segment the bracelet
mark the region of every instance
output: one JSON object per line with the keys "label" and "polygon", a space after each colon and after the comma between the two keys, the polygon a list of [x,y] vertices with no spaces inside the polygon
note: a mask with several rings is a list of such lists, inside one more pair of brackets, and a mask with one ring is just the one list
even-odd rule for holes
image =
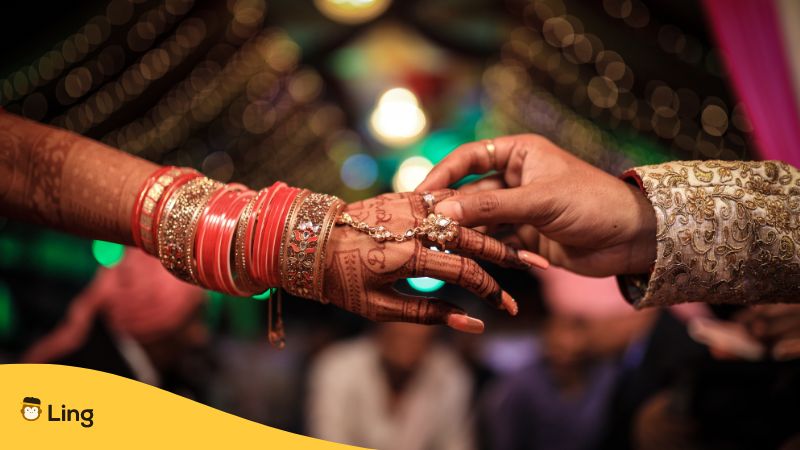
{"label": "bracelet", "polygon": [[151,254],[155,254],[154,237],[153,232],[156,228],[155,224],[157,220],[156,209],[166,189],[183,175],[193,174],[200,175],[192,169],[167,166],[155,171],[146,179],[139,191],[139,195],[132,211],[131,222],[132,237],[135,244]]}
{"label": "bracelet", "polygon": [[[157,256],[165,268],[179,279],[236,296],[249,296],[274,286],[282,286],[293,295],[324,301],[324,270],[326,245],[344,203],[336,197],[293,188],[279,182],[257,192],[238,184],[223,184],[205,177],[193,169],[168,166],[155,171],[142,183],[131,214],[131,230],[135,244]],[[279,346],[284,345],[279,292],[270,302],[270,342]],[[277,323],[273,329],[272,308],[277,303]]]}
{"label": "bracelet", "polygon": [[268,207],[276,191],[273,187],[261,190],[257,196],[254,205],[252,215],[249,221],[245,232],[244,253],[248,262],[245,266],[247,270],[247,274],[254,283],[258,285],[266,285],[259,276],[260,268],[259,260],[256,256],[260,250],[261,242],[258,238],[261,226],[264,220],[260,216],[263,209]]}
{"label": "bracelet", "polygon": [[158,227],[158,255],[164,267],[180,279],[197,285],[195,261],[194,257],[195,237],[198,220],[212,194],[222,187],[222,183],[203,177],[192,179],[179,188],[166,200]]}
{"label": "bracelet", "polygon": [[158,256],[159,239],[158,232],[163,216],[164,207],[168,199],[181,187],[190,181],[202,177],[200,173],[192,171],[179,175],[172,183],[167,186],[155,208],[153,214],[152,233],[152,247],[154,256]]}
{"label": "bracelet", "polygon": [[238,222],[235,235],[234,256],[234,273],[236,281],[244,291],[258,293],[258,286],[249,273],[251,256],[250,256],[248,243],[252,242],[250,231],[250,225],[253,221],[252,218],[255,207],[265,190],[261,190],[256,194],[251,196],[244,208]]}
{"label": "bracelet", "polygon": [[268,270],[265,266],[269,263],[265,254],[269,245],[265,239],[268,220],[277,208],[277,203],[281,202],[285,194],[284,187],[286,186],[281,183],[276,183],[267,190],[267,196],[258,211],[255,219],[256,225],[253,238],[254,240],[254,247],[252,257],[252,261],[254,269],[254,279],[259,283],[267,286],[271,286],[267,275]]}
{"label": "bracelet", "polygon": [[[160,168],[147,177],[138,191],[139,193],[132,209],[131,219],[130,219],[132,238],[137,247],[142,247],[140,224],[140,216],[143,204],[151,186],[155,183],[156,179],[166,172],[174,169],[174,166],[166,166]],[[152,198],[150,203],[152,204]]]}
{"label": "bracelet", "polygon": [[266,282],[271,286],[281,286],[281,280],[280,270],[281,266],[281,251],[285,227],[290,216],[290,212],[295,200],[302,192],[300,189],[286,187],[282,200],[276,204],[277,208],[275,212],[268,218],[266,239],[271,245],[267,248],[265,272]]}
{"label": "bracelet", "polygon": [[325,250],[328,239],[336,218],[344,204],[341,200],[334,196],[303,191],[293,202],[285,225],[280,253],[281,259],[281,284],[292,294],[303,297],[316,299],[326,303],[324,298],[323,271]]}
{"label": "bracelet", "polygon": [[211,195],[198,221],[194,245],[197,270],[197,279],[200,284],[214,290],[223,290],[222,284],[217,281],[216,261],[218,257],[215,244],[221,231],[224,211],[238,195],[241,188],[236,185],[226,185]]}
{"label": "bracelet", "polygon": [[235,199],[229,205],[224,215],[221,231],[218,236],[216,248],[217,252],[217,259],[218,277],[225,288],[223,292],[237,296],[251,296],[258,291],[246,289],[241,283],[237,283],[237,279],[231,258],[235,245],[235,236],[244,207],[249,203],[250,199],[255,193],[246,189],[239,192]]}

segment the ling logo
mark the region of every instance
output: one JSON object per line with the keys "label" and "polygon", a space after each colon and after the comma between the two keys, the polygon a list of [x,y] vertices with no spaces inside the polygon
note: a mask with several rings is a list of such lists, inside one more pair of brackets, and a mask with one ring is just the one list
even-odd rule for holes
{"label": "ling logo", "polygon": [[25,420],[30,421],[35,421],[40,417],[41,413],[41,402],[39,398],[33,397],[26,397],[23,399],[23,403],[21,412]]}
{"label": "ling logo", "polygon": [[[64,422],[81,421],[80,425],[85,428],[91,428],[94,423],[93,419],[94,415],[93,409],[87,409],[81,410],[68,408],[62,404],[60,416],[54,415],[53,404],[47,405],[47,422]],[[41,399],[34,397],[24,397],[21,412],[24,419],[28,421],[35,421],[43,414]]]}

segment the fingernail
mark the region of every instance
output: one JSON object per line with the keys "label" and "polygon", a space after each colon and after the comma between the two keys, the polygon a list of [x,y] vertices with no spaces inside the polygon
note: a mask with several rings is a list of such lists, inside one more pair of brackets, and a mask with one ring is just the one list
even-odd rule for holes
{"label": "fingernail", "polygon": [[447,324],[450,328],[467,333],[478,334],[482,333],[484,330],[484,323],[480,320],[468,316],[463,314],[451,314],[447,320]]}
{"label": "fingernail", "polygon": [[518,311],[518,305],[515,299],[511,295],[504,291],[502,294],[502,300],[504,309],[512,316],[517,315]]}
{"label": "fingernail", "polygon": [[462,206],[460,202],[450,200],[452,201],[444,201],[438,204],[435,208],[436,212],[446,216],[454,220],[459,221],[463,219],[463,211]]}
{"label": "fingernail", "polygon": [[530,265],[543,269],[547,269],[550,265],[549,261],[545,258],[541,256],[531,252],[524,250],[519,250],[518,253],[519,258],[524,262]]}

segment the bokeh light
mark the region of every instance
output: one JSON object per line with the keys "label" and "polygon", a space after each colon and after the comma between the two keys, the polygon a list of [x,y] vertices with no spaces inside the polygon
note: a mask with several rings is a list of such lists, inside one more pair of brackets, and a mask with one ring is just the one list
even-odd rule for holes
{"label": "bokeh light", "polygon": [[378,166],[374,158],[364,153],[359,153],[353,155],[346,159],[341,168],[340,174],[342,180],[348,187],[358,190],[366,189],[374,184],[378,175]]}
{"label": "bokeh light", "polygon": [[262,293],[253,295],[252,298],[258,300],[268,300],[276,290],[276,288],[270,288],[268,289]]}
{"label": "bokeh light", "polygon": [[370,128],[374,136],[383,144],[396,147],[410,144],[416,141],[427,128],[427,119],[419,104],[417,97],[409,89],[399,88],[394,88],[387,91],[380,97],[370,118]]}
{"label": "bokeh light", "polygon": [[125,247],[122,245],[110,242],[99,240],[95,240],[92,244],[92,253],[97,262],[103,266],[109,268],[113,267],[121,261],[125,252]]}
{"label": "bokeh light", "polygon": [[357,24],[369,21],[375,18],[381,14],[387,9],[391,2],[390,0],[314,0],[316,6],[324,15],[332,20],[342,23],[349,24]]}
{"label": "bokeh light", "polygon": [[426,277],[421,277],[417,278],[411,278],[407,279],[408,284],[414,289],[421,292],[433,292],[439,289],[444,286],[445,282],[437,279]]}
{"label": "bokeh light", "polygon": [[433,167],[431,161],[426,158],[419,156],[415,156],[407,159],[401,163],[393,179],[392,185],[395,192],[407,192],[412,191],[422,182]]}

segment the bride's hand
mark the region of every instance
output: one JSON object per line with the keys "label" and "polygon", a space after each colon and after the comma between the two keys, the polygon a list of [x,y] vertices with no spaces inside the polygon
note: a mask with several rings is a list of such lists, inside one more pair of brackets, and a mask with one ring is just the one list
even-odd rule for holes
{"label": "bride's hand", "polygon": [[[435,242],[415,238],[402,242],[389,241],[379,242],[362,232],[348,226],[338,225],[332,231],[325,257],[324,298],[337,306],[375,321],[400,321],[427,324],[445,324],[460,331],[478,333],[483,331],[483,322],[469,316],[457,306],[435,299],[403,295],[393,290],[391,286],[397,280],[412,277],[431,277],[462,286],[499,309],[504,309],[513,315],[517,312],[516,302],[472,258],[479,258],[508,267],[525,268],[530,267],[520,259],[517,251],[491,238],[470,229],[461,227],[455,239],[447,244],[447,248],[464,256],[429,249]],[[355,221],[364,222],[372,226],[382,226],[396,234],[403,234],[407,229],[419,226],[427,215],[427,206],[420,194],[405,193],[383,195],[348,205],[345,210]],[[433,192],[435,201],[454,195],[452,190]]]}

